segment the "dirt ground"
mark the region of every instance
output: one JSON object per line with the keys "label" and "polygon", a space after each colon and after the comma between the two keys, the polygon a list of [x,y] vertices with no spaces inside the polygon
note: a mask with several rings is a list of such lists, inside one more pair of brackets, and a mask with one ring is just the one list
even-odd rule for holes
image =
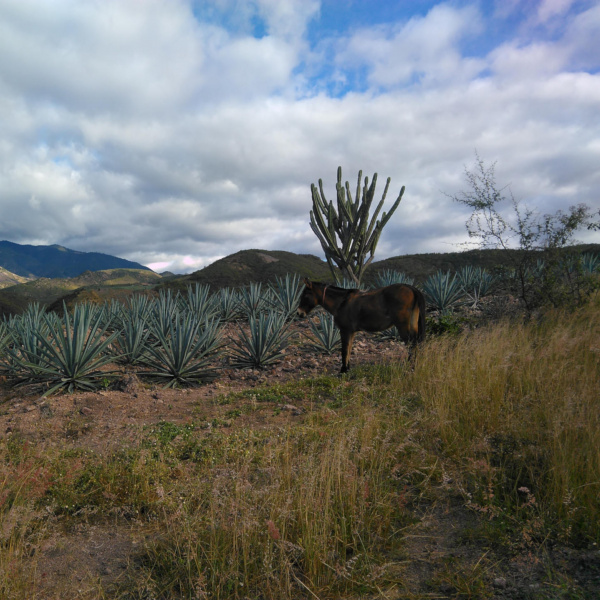
{"label": "dirt ground", "polygon": [[[72,448],[90,450],[102,456],[138,443],[146,427],[165,421],[181,424],[206,421],[207,427],[216,420],[230,428],[277,428],[302,419],[308,408],[298,403],[281,405],[281,410],[274,412],[272,406],[232,419],[227,419],[227,413],[235,409],[235,403],[219,404],[214,399],[243,390],[326,374],[337,375],[341,364],[340,351],[327,356],[302,343],[300,333],[307,331],[307,323],[296,325],[296,340],[284,352],[283,358],[271,367],[259,370],[234,368],[227,357],[221,356],[216,364],[218,377],[212,382],[194,388],[170,389],[144,382],[130,370],[122,369],[113,387],[95,392],[80,392],[42,397],[40,389],[24,388],[11,389],[5,382],[0,383],[0,437],[18,436],[34,446],[41,453],[48,449],[62,450]],[[98,581],[104,586],[109,585],[126,569],[129,560],[144,541],[144,532],[131,527],[128,515],[114,515],[113,520],[97,519],[91,514],[84,517],[76,527],[56,527],[56,532],[44,539],[37,553],[38,578],[42,583],[39,599],[94,598]],[[402,359],[406,354],[404,346],[394,341],[378,341],[371,336],[357,334],[353,364]],[[225,337],[235,335],[237,325],[228,326]]]}
{"label": "dirt ground", "polygon": [[[208,419],[221,418],[232,406],[215,407],[214,398],[245,389],[323,375],[337,375],[341,365],[340,351],[329,355],[323,354],[305,343],[291,343],[283,352],[283,358],[272,366],[261,369],[243,369],[232,366],[230,358],[222,354],[212,366],[217,368],[217,378],[212,382],[191,388],[171,389],[141,381],[132,370],[121,368],[114,386],[95,392],[79,392],[42,398],[41,391],[28,388],[9,389],[6,385],[0,385],[0,433],[7,435],[17,432],[38,445],[64,444],[65,438],[76,447],[80,445],[103,453],[114,444],[122,445],[126,439],[134,440],[139,429],[163,420],[179,423],[197,420],[201,414]],[[368,364],[406,359],[407,353],[403,344],[392,340],[385,341],[367,334],[357,333],[351,365]],[[280,412],[282,422],[286,422],[296,411],[291,407]],[[296,325],[296,342],[302,341],[301,333],[307,331],[307,324]],[[229,326],[224,338],[235,335],[236,326]],[[243,428],[253,424],[246,421],[240,423]]]}
{"label": "dirt ground", "polygon": [[[39,393],[0,386],[0,435],[4,437],[18,434],[42,451],[47,448],[84,448],[103,454],[139,441],[145,427],[164,421],[179,423],[220,420],[226,422],[228,413],[236,405],[215,403],[217,397],[267,384],[272,385],[298,379],[338,373],[340,365],[339,351],[327,357],[304,344],[294,344],[286,350],[284,358],[267,370],[245,370],[233,367],[221,358],[219,376],[214,382],[190,389],[169,390],[143,383],[133,374],[122,371],[117,389],[108,389],[92,393],[74,393],[42,398]],[[575,598],[594,597],[568,593],[568,587],[556,585],[556,594],[545,576],[545,564],[534,556],[523,556],[521,561],[503,561],[478,547],[465,544],[462,536],[478,517],[464,506],[464,500],[449,487],[438,499],[421,507],[417,522],[406,534],[406,559],[398,564],[398,578],[403,584],[383,598],[483,598],[476,589],[470,596],[459,595],[452,574],[452,564],[490,569],[494,599]],[[127,515],[115,514],[112,519],[95,519],[91,513],[76,526],[54,528],[56,532],[44,539],[38,552],[37,575],[42,587],[37,598],[46,599],[95,597],[99,584],[108,585],[124,572],[131,558],[144,543],[145,531],[131,528]],[[598,552],[580,553],[562,547],[547,558],[552,565],[558,565],[568,580],[586,579],[592,584],[586,588],[600,590],[600,557]],[[267,410],[244,414],[226,425],[232,427],[274,428],[302,420],[311,408],[300,401],[282,405],[280,411]],[[404,346],[395,341],[383,341],[372,335],[357,334],[352,364],[387,362],[407,357]],[[440,570],[440,565],[447,565],[448,578],[440,580],[434,593],[425,584]]]}

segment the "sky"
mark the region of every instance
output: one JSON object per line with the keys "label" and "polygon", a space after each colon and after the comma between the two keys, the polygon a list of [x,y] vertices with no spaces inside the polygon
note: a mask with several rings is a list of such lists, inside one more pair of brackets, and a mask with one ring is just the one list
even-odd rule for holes
{"label": "sky", "polygon": [[[328,199],[334,199],[337,166],[354,191],[359,171],[370,178],[378,173],[377,201],[389,176],[392,180],[384,208],[389,208],[403,185],[406,189],[400,205],[384,229],[376,253],[376,260],[404,254],[459,251],[468,240],[465,224],[470,212],[450,197],[468,189],[464,169],[473,170],[477,154],[488,165],[495,164],[496,181],[519,202],[543,215],[581,203],[600,210],[600,2],[596,0],[459,0],[446,2],[410,0],[0,0],[0,240],[33,245],[58,244],[74,250],[101,252],[136,261],[160,272],[189,273],[243,249],[283,250],[324,256],[310,225],[311,185],[322,179]],[[577,241],[600,242],[599,232],[581,231]],[[501,209],[511,215],[509,203]]]}

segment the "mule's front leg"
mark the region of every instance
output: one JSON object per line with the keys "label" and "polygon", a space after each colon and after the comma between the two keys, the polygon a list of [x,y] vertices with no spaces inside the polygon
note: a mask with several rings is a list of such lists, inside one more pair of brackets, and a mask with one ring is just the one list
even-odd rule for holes
{"label": "mule's front leg", "polygon": [[342,352],[342,362],[341,373],[346,373],[349,369],[349,361],[352,350],[353,341],[355,336],[355,332],[348,332],[345,331],[341,332]]}

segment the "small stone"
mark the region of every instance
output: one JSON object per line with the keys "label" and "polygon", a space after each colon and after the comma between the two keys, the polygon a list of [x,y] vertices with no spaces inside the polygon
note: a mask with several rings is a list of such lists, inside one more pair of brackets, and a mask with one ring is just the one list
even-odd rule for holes
{"label": "small stone", "polygon": [[495,578],[493,581],[493,587],[500,589],[506,589],[507,585],[507,582],[505,578],[499,577],[501,578]]}

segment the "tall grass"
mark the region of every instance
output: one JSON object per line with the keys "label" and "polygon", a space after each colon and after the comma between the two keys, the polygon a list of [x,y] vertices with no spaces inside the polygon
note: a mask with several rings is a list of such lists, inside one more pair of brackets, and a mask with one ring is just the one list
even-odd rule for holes
{"label": "tall grass", "polygon": [[444,453],[454,459],[459,468],[487,480],[488,490],[479,494],[491,511],[500,504],[518,507],[527,504],[570,536],[600,538],[600,308],[597,303],[571,313],[558,311],[547,313],[541,321],[524,324],[504,323],[451,338],[440,338],[429,342],[419,354],[414,372],[399,382],[400,388],[419,394],[427,417],[424,423],[429,440],[440,440]]}
{"label": "tall grass", "polygon": [[308,591],[331,596],[359,585],[374,592],[386,573],[382,565],[383,551],[389,544],[394,522],[402,517],[401,488],[389,475],[396,460],[399,430],[364,410],[356,421],[287,431],[276,437],[250,431],[225,436],[220,434],[213,435],[209,459],[201,466],[193,482],[180,497],[185,498],[167,520],[168,533],[148,546],[135,574],[135,586],[143,579],[149,591],[158,597],[268,598],[277,599],[304,597]]}

